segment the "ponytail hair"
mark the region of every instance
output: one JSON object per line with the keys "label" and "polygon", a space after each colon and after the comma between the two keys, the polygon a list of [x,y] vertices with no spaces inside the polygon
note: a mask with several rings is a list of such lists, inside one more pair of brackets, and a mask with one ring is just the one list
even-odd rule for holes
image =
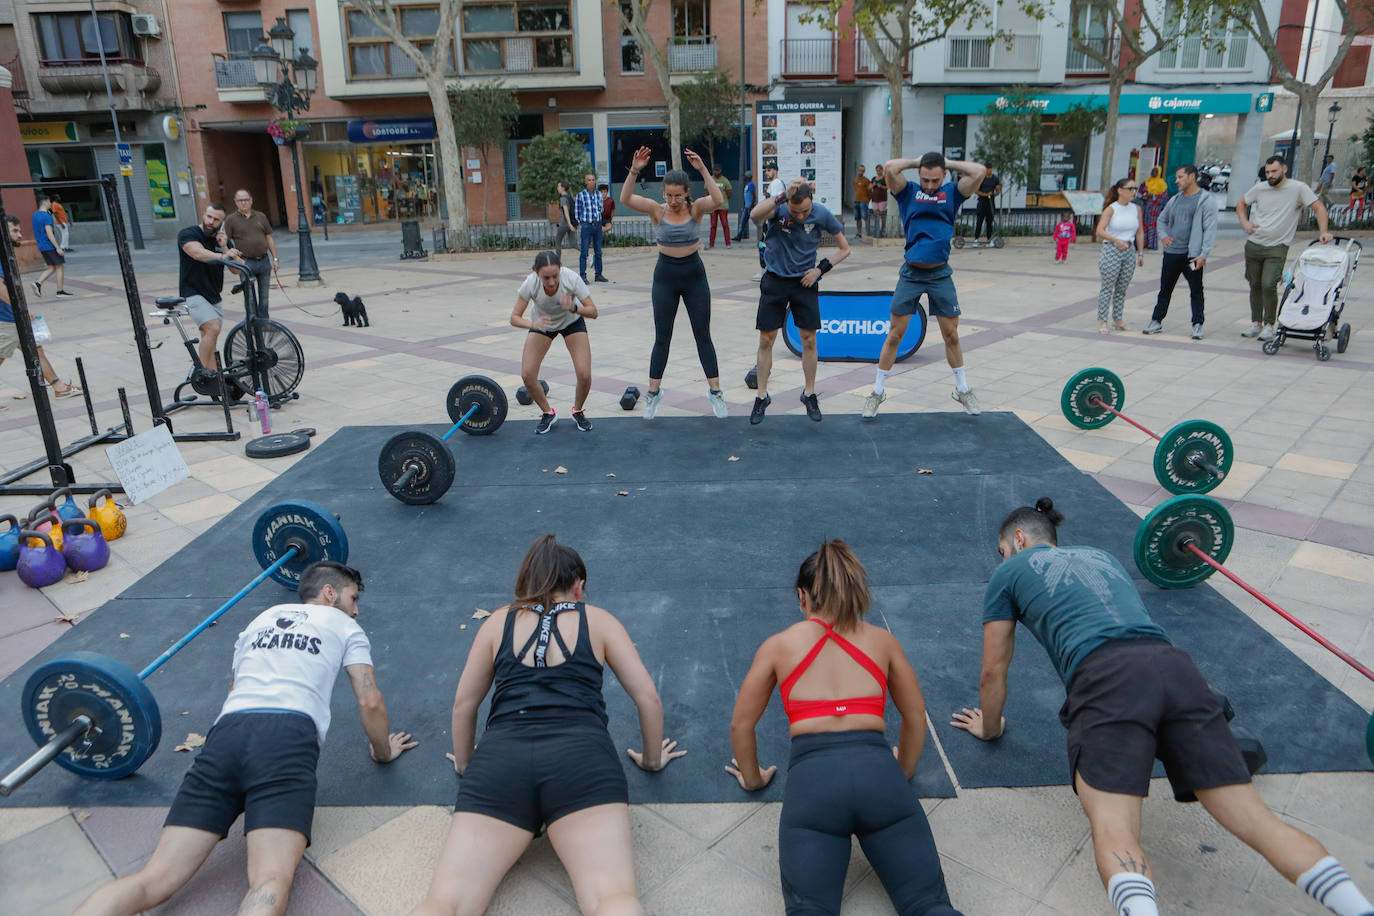
{"label": "ponytail hair", "polygon": [[1045,497],[1036,500],[1035,506],[1023,506],[1012,511],[1003,521],[999,530],[999,541],[1007,540],[1018,529],[1023,531],[1036,542],[1044,542],[1057,547],[1057,529],[1064,519],[1063,513],[1055,509],[1052,499]]}
{"label": "ponytail hair", "polygon": [[512,610],[550,608],[553,594],[571,589],[578,580],[585,580],[587,575],[585,566],[579,554],[571,548],[557,543],[554,534],[546,534],[535,540],[527,552],[517,576],[514,600],[511,605]]}
{"label": "ponytail hair", "polygon": [[560,256],[557,252],[550,250],[539,251],[535,258],[533,267],[533,271],[537,273],[541,268],[549,266],[561,266],[561,260]]}
{"label": "ponytail hair", "polygon": [[1104,209],[1114,203],[1118,201],[1120,189],[1124,186],[1125,182],[1131,180],[1129,177],[1123,177],[1115,182],[1109,189],[1104,198]]}
{"label": "ponytail hair", "polygon": [[812,610],[832,620],[835,629],[842,632],[854,630],[866,615],[871,598],[865,569],[851,549],[843,540],[836,539],[823,544],[802,563],[796,578],[796,588],[805,592],[810,597]]}

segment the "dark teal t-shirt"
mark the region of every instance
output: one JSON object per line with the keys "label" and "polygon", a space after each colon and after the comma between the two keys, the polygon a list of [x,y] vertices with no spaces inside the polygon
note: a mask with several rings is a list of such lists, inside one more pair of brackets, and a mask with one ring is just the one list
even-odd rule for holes
{"label": "dark teal t-shirt", "polygon": [[1001,564],[991,578],[985,592],[983,622],[1014,620],[1023,623],[1045,648],[1062,680],[1068,685],[1078,662],[1104,643],[1112,639],[1151,638],[1170,642],[1166,633],[1150,617],[1128,573],[1115,557],[1094,547],[1052,547],[1042,544],[1023,550]]}

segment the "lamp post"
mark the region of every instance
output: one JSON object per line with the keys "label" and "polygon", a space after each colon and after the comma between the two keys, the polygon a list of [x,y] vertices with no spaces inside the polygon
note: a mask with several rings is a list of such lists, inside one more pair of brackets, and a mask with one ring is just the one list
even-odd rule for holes
{"label": "lamp post", "polygon": [[1323,160],[1323,169],[1325,166],[1325,158],[1330,155],[1331,141],[1334,130],[1334,126],[1338,119],[1339,115],[1342,110],[1338,103],[1333,101],[1328,110],[1328,118],[1329,126],[1327,135]]}
{"label": "lamp post", "polygon": [[[295,54],[295,31],[279,16],[262,43],[250,53],[257,80],[264,90],[266,101],[292,121],[296,112],[309,110],[309,100],[317,86],[317,64],[304,49]],[[322,283],[313,249],[304,200],[305,194],[301,179],[297,139],[293,136],[290,141],[294,182],[296,187],[299,285]]]}

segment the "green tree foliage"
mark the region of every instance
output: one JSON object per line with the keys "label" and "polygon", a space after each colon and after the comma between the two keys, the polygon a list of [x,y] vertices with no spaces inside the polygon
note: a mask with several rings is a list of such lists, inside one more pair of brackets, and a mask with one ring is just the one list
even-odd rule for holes
{"label": "green tree foliage", "polygon": [[1004,191],[1033,187],[1040,156],[1041,118],[1040,109],[1033,104],[1031,90],[1022,86],[999,98],[998,103],[988,107],[981,121],[975,141],[974,160],[986,165],[1000,178]]}
{"label": "green tree foliage", "polygon": [[619,25],[633,37],[646,63],[651,67],[658,82],[666,103],[671,166],[674,170],[682,168],[680,103],[676,87],[672,83],[665,46],[651,31],[648,24],[651,10],[655,0],[607,0],[616,8]]}
{"label": "green tree foliage", "polygon": [[1354,165],[1363,165],[1374,169],[1374,113],[1368,117],[1366,128],[1359,138],[1362,145],[1363,153],[1362,160]]}
{"label": "green tree foliage", "polygon": [[1106,125],[1107,109],[1102,106],[1079,103],[1075,103],[1064,112],[1056,116],[1059,132],[1066,137],[1090,137],[1102,133]]}
{"label": "green tree foliage", "polygon": [[518,192],[522,200],[532,205],[546,205],[558,198],[557,183],[562,180],[572,189],[581,189],[583,176],[592,169],[581,137],[562,131],[537,136],[525,147],[518,178]]}
{"label": "green tree foliage", "polygon": [[679,85],[676,89],[679,98],[683,145],[690,146],[701,142],[706,148],[708,165],[715,166],[715,146],[718,140],[734,137],[739,134],[739,102],[740,86],[723,71],[718,69],[697,74],[692,81]]}
{"label": "green tree foliage", "polygon": [[[484,173],[491,175],[490,158],[492,152],[500,149],[514,128],[520,109],[517,92],[504,86],[500,79],[455,87],[449,91],[449,110],[458,146],[477,148]],[[486,193],[483,197],[482,226],[487,224]]]}

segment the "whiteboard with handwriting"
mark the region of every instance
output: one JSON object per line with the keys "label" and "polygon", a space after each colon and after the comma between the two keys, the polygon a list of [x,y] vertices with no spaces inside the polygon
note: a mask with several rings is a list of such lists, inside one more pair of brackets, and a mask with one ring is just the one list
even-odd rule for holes
{"label": "whiteboard with handwriting", "polygon": [[190,472],[167,426],[159,425],[153,428],[107,448],[106,453],[132,504],[139,504],[189,476]]}

